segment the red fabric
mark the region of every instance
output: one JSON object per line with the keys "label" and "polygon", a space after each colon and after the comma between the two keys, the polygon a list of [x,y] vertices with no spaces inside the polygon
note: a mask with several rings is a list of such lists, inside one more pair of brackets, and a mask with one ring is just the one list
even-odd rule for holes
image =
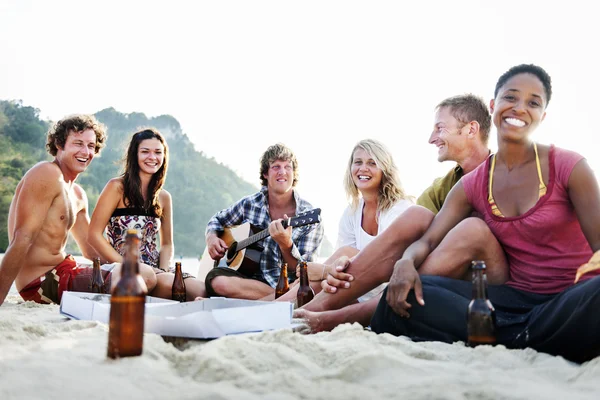
{"label": "red fabric", "polygon": [[77,275],[80,270],[77,269],[77,264],[72,255],[68,255],[63,261],[50,271],[47,272],[44,277],[37,278],[31,282],[19,292],[21,296],[24,300],[29,300],[44,304],[59,303],[62,297],[62,293],[66,290],[70,290],[71,278]]}
{"label": "red fabric", "polygon": [[[504,249],[510,268],[510,278],[506,284],[518,289],[543,294],[558,293],[572,285],[574,280],[576,269],[591,258],[592,251],[583,233],[567,191],[568,181],[573,168],[583,157],[576,153],[551,146],[549,153],[549,178],[547,194],[541,197],[532,209],[520,216],[503,218],[493,215],[488,200],[489,169],[490,159],[465,176],[461,180],[468,200],[473,207],[482,214],[485,221]],[[599,275],[600,271],[583,275],[584,280]]]}

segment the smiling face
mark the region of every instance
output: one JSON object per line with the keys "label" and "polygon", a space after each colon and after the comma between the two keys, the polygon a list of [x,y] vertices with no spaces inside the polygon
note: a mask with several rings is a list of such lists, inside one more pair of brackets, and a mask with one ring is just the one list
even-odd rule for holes
{"label": "smiling face", "polygon": [[138,149],[138,162],[140,173],[144,173],[150,175],[152,175],[160,169],[164,162],[164,145],[156,138],[152,138],[150,139],[146,139],[140,142]]}
{"label": "smiling face", "polygon": [[454,161],[460,161],[460,155],[466,147],[468,128],[467,124],[463,124],[454,117],[451,112],[450,107],[442,107],[437,110],[434,122],[434,127],[429,139],[429,143],[435,145],[438,149],[438,161],[441,162],[449,160]]}
{"label": "smiling face", "polygon": [[277,160],[269,164],[269,168],[266,174],[263,175],[267,182],[267,186],[270,193],[283,194],[292,189],[294,178],[294,170],[291,161]]}
{"label": "smiling face", "polygon": [[63,148],[58,147],[57,150],[56,159],[61,168],[76,175],[84,172],[94,158],[96,149],[96,135],[93,129],[89,129],[79,132],[70,132],[64,144]]}
{"label": "smiling face", "polygon": [[378,167],[376,162],[368,152],[361,148],[357,148],[353,154],[353,157],[351,169],[351,173],[352,179],[358,190],[363,193],[367,191],[378,191],[381,183],[383,174],[382,170]]}
{"label": "smiling face", "polygon": [[545,109],[547,102],[546,96],[542,82],[535,75],[528,73],[523,73],[514,76],[508,80],[500,89],[495,99],[490,102],[490,108],[492,112],[492,120],[498,131],[499,139],[511,141],[519,141],[526,137],[535,130],[545,117]]}

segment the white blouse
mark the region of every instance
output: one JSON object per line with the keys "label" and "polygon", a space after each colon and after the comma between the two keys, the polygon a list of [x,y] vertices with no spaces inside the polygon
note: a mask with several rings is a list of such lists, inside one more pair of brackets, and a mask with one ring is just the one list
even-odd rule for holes
{"label": "white blouse", "polygon": [[[362,225],[362,213],[364,205],[364,200],[360,198],[358,206],[355,210],[350,206],[347,207],[339,222],[338,238],[336,248],[348,246],[361,250],[369,244],[376,236],[372,236],[363,230]],[[389,227],[394,220],[413,204],[410,200],[402,199],[389,209],[379,214],[378,223],[378,230],[377,234],[379,234]],[[367,293],[358,299],[360,303],[368,300],[382,292],[388,283],[385,283]]]}

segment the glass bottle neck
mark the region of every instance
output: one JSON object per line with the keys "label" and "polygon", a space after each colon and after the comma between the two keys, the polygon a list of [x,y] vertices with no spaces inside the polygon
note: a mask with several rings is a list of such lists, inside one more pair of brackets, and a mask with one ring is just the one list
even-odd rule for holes
{"label": "glass bottle neck", "polygon": [[473,287],[473,299],[487,299],[487,281],[486,276],[483,270],[475,270],[473,273],[473,281],[472,279]]}
{"label": "glass bottle neck", "polygon": [[305,264],[301,264],[300,271],[300,285],[301,285],[305,286],[309,284],[308,282],[308,278],[307,265]]}
{"label": "glass bottle neck", "polygon": [[123,276],[133,276],[139,273],[139,262],[138,264],[139,256],[139,240],[134,240],[127,241],[125,255],[123,256],[122,273]]}

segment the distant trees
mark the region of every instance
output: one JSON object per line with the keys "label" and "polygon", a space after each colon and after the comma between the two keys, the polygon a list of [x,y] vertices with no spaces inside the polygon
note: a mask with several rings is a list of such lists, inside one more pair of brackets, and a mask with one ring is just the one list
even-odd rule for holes
{"label": "distant trees", "polygon": [[[107,145],[77,181],[87,192],[91,214],[101,192],[108,180],[122,173],[122,161],[132,134],[142,127],[155,127],[166,137],[170,153],[170,161],[165,188],[171,193],[173,201],[174,237],[176,256],[197,257],[205,250],[204,231],[209,219],[218,211],[227,207],[242,197],[255,192],[259,188],[238,177],[232,170],[197,151],[175,118],[169,115],[163,115],[151,118],[142,113],[123,114],[110,107],[95,113],[96,118],[108,127]],[[9,207],[17,184],[28,169],[38,162],[52,159],[45,150],[46,133],[51,123],[39,119],[39,110],[29,106],[24,106],[21,101],[10,101],[0,100],[0,252],[4,252],[8,245],[7,219]],[[320,255],[327,256],[333,251],[331,244],[325,237]],[[71,238],[67,245],[67,251],[74,253],[80,252]],[[252,168],[259,168],[258,162]]]}
{"label": "distant trees", "polygon": [[0,101],[0,252],[4,252],[8,245],[7,220],[9,206],[17,184],[26,171],[33,165],[38,162],[49,158],[44,150],[45,142],[45,133],[48,129],[49,123],[39,119],[39,110],[31,107],[23,106],[20,101]]}
{"label": "distant trees", "polygon": [[132,134],[140,128],[151,126],[157,128],[166,138],[169,148],[170,162],[165,187],[171,194],[173,199],[174,237],[176,256],[199,256],[204,250],[204,230],[210,217],[243,196],[255,192],[258,188],[239,178],[232,170],[195,150],[193,144],[182,131],[179,122],[173,117],[169,115],[148,118],[142,113],[122,114],[112,108],[108,108],[96,113],[96,117],[108,127],[107,145],[101,154],[81,177],[80,182],[88,191],[90,199],[100,193],[106,183],[109,179],[122,173],[121,162]]}
{"label": "distant trees", "polygon": [[[167,115],[149,118],[143,113],[122,114],[111,107],[94,114],[108,129],[107,145],[78,181],[87,192],[90,203],[90,213],[95,206],[99,194],[109,179],[121,174],[121,162],[131,135],[140,127],[154,126],[167,137],[170,153],[170,163],[165,187],[172,195],[174,206],[174,238],[176,255],[194,257],[202,254],[204,247],[204,230],[210,217],[219,210],[226,207],[243,196],[255,192],[257,188],[237,176],[232,170],[196,151],[188,137],[182,132],[180,124],[174,117]],[[8,209],[17,184],[26,171],[37,162],[52,159],[45,151],[45,136],[50,124],[39,119],[39,110],[24,105],[19,101],[0,101],[0,252],[4,251],[8,245],[7,222]],[[70,240],[71,251],[76,250]]]}

